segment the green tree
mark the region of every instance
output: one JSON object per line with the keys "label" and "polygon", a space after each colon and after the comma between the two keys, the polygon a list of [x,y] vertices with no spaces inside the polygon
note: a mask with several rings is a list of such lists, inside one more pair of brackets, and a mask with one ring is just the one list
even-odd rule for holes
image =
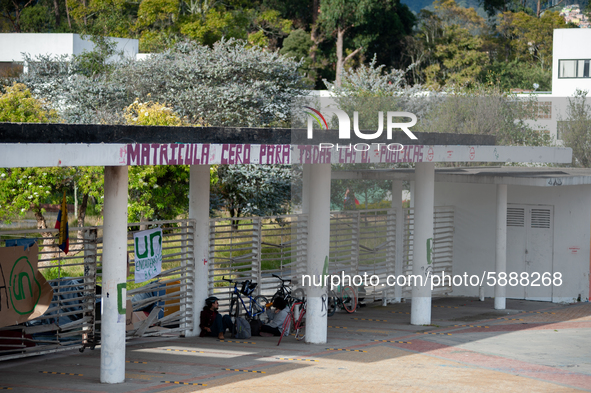
{"label": "green tree", "polygon": [[[73,167],[52,167],[48,168],[12,168],[0,169],[0,219],[9,220],[19,215],[23,216],[27,211],[32,211],[35,215],[38,229],[48,229],[42,205],[48,203],[59,203],[62,190],[71,189],[77,182],[82,196],[82,202],[79,206],[78,217],[78,225],[83,227],[86,208],[90,196],[97,198],[99,196],[97,178],[102,179],[102,169],[86,167],[77,168]],[[0,122],[24,122],[43,123],[56,122],[60,119],[53,110],[47,108],[47,103],[33,97],[30,91],[23,84],[16,84],[6,89],[5,93],[0,95]],[[51,233],[42,231],[44,251],[52,253],[49,257],[56,257],[60,250],[54,247]],[[76,251],[82,247],[74,245],[71,251]]]}
{"label": "green tree", "polygon": [[[129,172],[129,192],[128,215],[130,221],[163,220],[175,219],[180,215],[185,214],[188,209],[189,175],[189,166],[131,166]],[[136,99],[133,103],[126,108],[124,116],[128,125],[179,126],[184,124],[183,119],[168,106],[150,101],[142,102]]]}
{"label": "green tree", "polygon": [[484,37],[488,28],[483,18],[479,16],[474,8],[465,8],[460,6],[453,0],[436,0],[434,4],[434,11],[423,10],[419,15],[418,28],[414,37],[406,39],[405,55],[417,66],[411,72],[413,83],[423,83],[431,87],[438,88],[450,85],[465,87],[472,85],[476,82],[488,62],[488,56],[484,47]]}
{"label": "green tree", "polygon": [[591,167],[591,100],[587,97],[588,91],[577,90],[573,98],[569,98],[569,103],[567,107],[566,117],[565,121],[561,121],[562,131],[562,139],[565,146],[573,148],[573,165],[587,168]]}
{"label": "green tree", "polygon": [[313,60],[310,55],[310,51],[314,44],[308,33],[301,29],[297,29],[292,31],[289,35],[283,42],[283,46],[280,51],[281,54],[287,57],[292,57],[297,61],[301,61],[302,63],[299,69],[302,74],[311,82],[316,79],[316,73],[313,67]]}
{"label": "green tree", "polygon": [[29,89],[23,83],[15,83],[10,87],[5,87],[5,93],[0,95],[0,122],[46,123],[53,122],[57,122],[59,119],[55,110],[49,108],[47,103],[33,97]]}
{"label": "green tree", "polygon": [[[229,213],[231,217],[256,216],[263,216],[284,214],[289,211],[289,203],[291,196],[291,167],[287,165],[250,165],[226,165],[217,167],[217,174],[218,180],[212,191],[220,197],[220,202]],[[235,229],[239,223],[235,221]]]}
{"label": "green tree", "polygon": [[[346,63],[359,53],[369,47],[373,49],[379,49],[379,43],[390,40],[394,43],[400,41],[401,36],[410,32],[414,19],[406,6],[402,5],[398,1],[380,0],[364,0],[360,1],[344,0],[327,0],[321,2],[318,23],[326,34],[336,38],[336,67],[335,86],[340,86],[343,72]],[[352,47],[347,54],[347,46]]]}
{"label": "green tree", "polygon": [[524,12],[506,12],[497,16],[497,25],[496,30],[505,41],[506,51],[505,60],[515,59],[523,62],[536,63],[542,70],[551,69],[552,63],[552,52],[553,30],[559,28],[564,28],[568,27],[563,18],[558,12],[546,12],[539,18],[529,15]]}

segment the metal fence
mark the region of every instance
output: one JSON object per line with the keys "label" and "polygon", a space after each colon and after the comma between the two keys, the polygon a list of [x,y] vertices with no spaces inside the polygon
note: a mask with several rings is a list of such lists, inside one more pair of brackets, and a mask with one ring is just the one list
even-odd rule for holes
{"label": "metal fence", "polygon": [[[249,279],[259,283],[255,295],[272,296],[279,286],[279,281],[272,274],[291,280],[293,284],[298,285],[307,263],[307,217],[303,215],[290,216],[220,219],[210,220],[209,251],[209,294],[214,295],[220,299],[220,310],[227,311],[232,287],[221,278],[241,281]],[[336,274],[378,276],[380,283],[385,283],[388,275],[394,274],[394,263],[396,251],[396,210],[377,209],[336,212],[331,213],[328,274]],[[433,273],[451,274],[453,255],[454,207],[435,207],[434,219]],[[403,275],[412,275],[414,215],[413,209],[404,209],[404,218],[403,251]],[[376,300],[384,296],[383,287],[368,287],[363,288],[365,300]],[[452,288],[448,286],[435,288],[432,294],[437,295],[451,292]],[[403,287],[403,296],[410,296],[411,286]]]}
{"label": "metal fence", "polygon": [[[24,324],[0,328],[0,360],[96,345],[100,340],[100,284],[102,280],[102,226],[70,229],[70,254],[57,253],[55,246],[58,229],[0,231],[0,246],[5,239],[30,238],[37,240],[39,247],[39,269],[54,289],[54,296],[47,312],[38,318]],[[195,220],[175,220],[128,224],[128,252],[130,256],[130,270],[127,295],[134,312],[127,331],[127,336],[149,336],[183,332],[193,328],[194,258],[193,250],[195,226]],[[291,280],[297,286],[302,275],[306,273],[307,257],[307,215],[285,215],[287,216],[211,219],[209,237],[209,268],[208,293],[220,297],[220,310],[228,310],[231,287],[223,278],[238,280],[250,279],[257,283],[256,295],[272,296],[281,283],[272,274]],[[394,274],[394,262],[397,246],[403,247],[403,275],[412,274],[414,215],[413,209],[404,209],[404,217],[396,217],[395,211],[382,209],[335,212],[331,214],[328,274],[377,275],[383,284],[387,275]],[[163,258],[162,273],[151,282],[135,284],[134,274],[133,233],[157,226],[163,228]],[[436,207],[434,221],[433,274],[444,272],[451,275],[453,256],[454,207]],[[396,245],[396,219],[404,219],[403,245]],[[383,290],[368,287],[364,298],[374,300],[384,296]],[[450,286],[435,288],[434,295],[452,292]],[[406,297],[412,288],[406,286],[404,292]]]}
{"label": "metal fence", "polygon": [[236,281],[251,280],[258,284],[254,294],[272,297],[280,282],[273,274],[291,280],[293,284],[298,285],[297,279],[304,273],[307,257],[307,215],[290,215],[288,216],[257,217],[222,219],[210,219],[209,244],[209,294],[214,295],[220,299],[220,310],[224,311],[228,310],[230,297],[233,286],[224,280],[224,278]]}
{"label": "metal fence", "polygon": [[[54,295],[48,309],[42,316],[23,324],[0,328],[0,360],[22,357],[77,348],[94,347],[100,340],[100,284],[102,280],[102,227],[86,227],[70,229],[70,251],[67,256],[54,247],[59,235],[57,229],[37,229],[0,231],[0,244],[10,239],[21,238],[35,239],[39,245],[38,267],[53,289]],[[127,325],[127,336],[146,336],[177,332],[192,329],[192,310],[188,305],[192,304],[194,266],[192,245],[195,225],[194,220],[180,220],[128,224],[128,252],[130,256],[130,271],[127,295],[135,312]],[[163,226],[163,269],[157,280],[146,284],[135,284],[134,270],[133,233],[150,226]]]}
{"label": "metal fence", "polygon": [[[434,212],[433,245],[432,259],[433,263],[433,269],[432,274],[440,276],[443,272],[448,275],[452,275],[453,253],[454,218],[455,214],[454,207],[448,206],[443,207],[436,207]],[[414,229],[414,209],[404,209],[405,220],[404,223],[403,274],[407,276],[412,274],[413,265]],[[444,283],[449,283],[448,287],[444,285],[438,287],[434,287],[432,294],[437,295],[447,294],[452,292],[452,287],[450,282],[446,280]],[[408,297],[412,289],[411,285],[403,288],[403,295]]]}

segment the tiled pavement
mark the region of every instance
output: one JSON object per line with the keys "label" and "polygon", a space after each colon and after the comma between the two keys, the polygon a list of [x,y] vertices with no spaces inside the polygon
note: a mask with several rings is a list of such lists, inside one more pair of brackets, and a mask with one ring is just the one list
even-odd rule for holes
{"label": "tiled pavement", "polygon": [[395,304],[384,307],[376,304],[361,308],[354,314],[340,312],[328,319],[328,343],[321,345],[306,344],[288,336],[278,347],[276,338],[257,337],[247,340],[227,339],[223,342],[209,338],[155,338],[130,341],[127,346],[126,383],[107,386],[99,383],[100,348],[82,353],[78,351],[0,362],[0,387],[17,392],[189,392],[207,390],[219,392],[369,392],[547,392],[591,391],[591,304],[558,305],[549,303],[508,300],[506,311],[494,311],[491,298],[483,302],[467,298],[440,298],[433,301],[431,326],[410,326],[410,303]]}

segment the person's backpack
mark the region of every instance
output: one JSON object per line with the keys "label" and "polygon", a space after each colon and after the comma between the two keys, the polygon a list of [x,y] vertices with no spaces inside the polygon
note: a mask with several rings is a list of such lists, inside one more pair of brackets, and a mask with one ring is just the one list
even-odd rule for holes
{"label": "person's backpack", "polygon": [[246,319],[242,317],[237,317],[236,320],[234,329],[235,333],[235,338],[242,339],[246,339],[251,338],[251,329],[250,325]]}
{"label": "person's backpack", "polygon": [[256,319],[254,319],[250,321],[251,332],[251,336],[260,336],[260,331],[263,324],[260,320]]}

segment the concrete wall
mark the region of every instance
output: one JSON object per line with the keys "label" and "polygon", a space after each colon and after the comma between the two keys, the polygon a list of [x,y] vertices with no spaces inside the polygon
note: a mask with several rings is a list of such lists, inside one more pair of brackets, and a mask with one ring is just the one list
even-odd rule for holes
{"label": "concrete wall", "polygon": [[[32,56],[41,55],[67,55],[78,54],[94,49],[94,44],[88,39],[82,39],[78,34],[64,33],[2,33],[0,36],[0,62],[19,62],[23,61],[22,52],[28,53]],[[123,51],[125,57],[130,57],[134,58],[138,52],[139,41],[135,39],[117,38],[109,38],[117,44],[117,51]]]}
{"label": "concrete wall", "polygon": [[577,88],[587,90],[591,92],[591,78],[578,78],[558,79],[558,60],[573,59],[591,59],[591,29],[582,29],[555,29],[553,37],[553,55],[552,78],[552,93],[554,96],[565,97],[572,96]]}
{"label": "concrete wall", "polygon": [[[554,218],[553,271],[562,273],[563,284],[553,289],[552,302],[569,302],[581,295],[583,301],[589,299],[590,267],[591,205],[591,186],[551,187],[538,187],[508,186],[508,204],[547,205],[554,205]],[[482,276],[483,271],[495,271],[496,185],[490,185],[453,183],[436,183],[435,192],[435,206],[450,205],[455,206],[454,259],[452,271],[454,275],[473,274]],[[453,288],[453,295],[466,296],[478,296],[478,287],[466,286],[459,286]],[[494,288],[485,286],[485,297],[494,296]],[[574,255],[571,247],[580,247]]]}

